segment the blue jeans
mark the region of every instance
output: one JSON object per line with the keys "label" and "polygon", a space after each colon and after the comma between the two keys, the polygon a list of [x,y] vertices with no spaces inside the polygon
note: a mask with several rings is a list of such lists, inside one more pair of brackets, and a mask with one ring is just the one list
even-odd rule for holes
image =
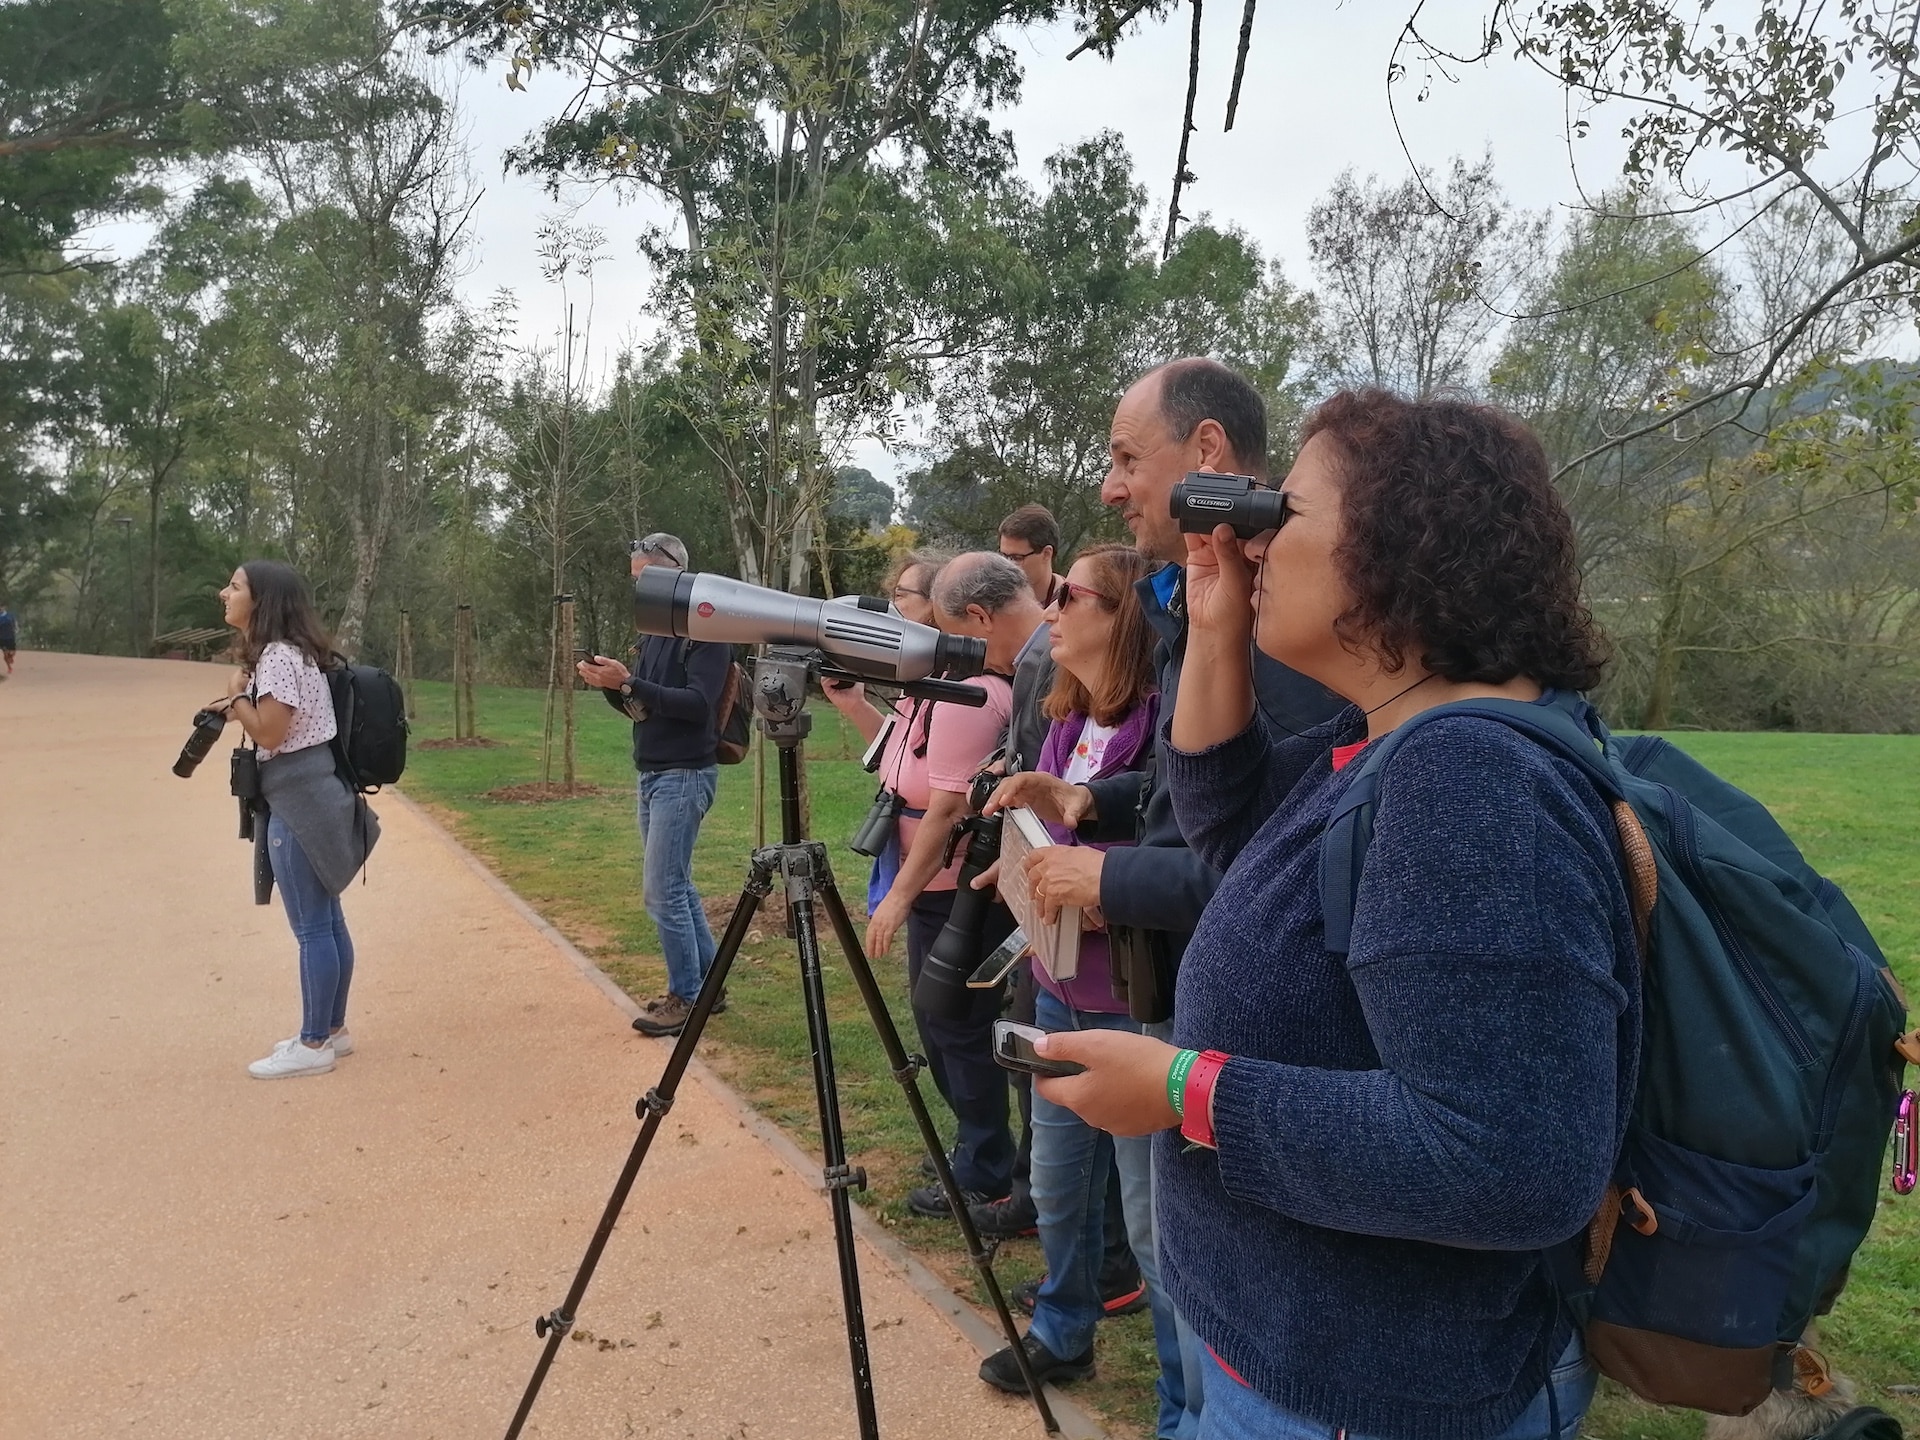
{"label": "blue jeans", "polygon": [[717,785],[717,766],[639,772],[637,790],[637,819],[643,851],[643,903],[658,932],[671,993],[691,1003],[697,995],[717,950],[692,876],[692,858],[700,826],[714,799]]}
{"label": "blue jeans", "polygon": [[[1291,1414],[1227,1374],[1209,1351],[1203,1351],[1208,1369],[1206,1381],[1207,1399],[1200,1427],[1200,1440],[1367,1440],[1356,1433]],[[1593,1398],[1598,1374],[1588,1362],[1580,1338],[1575,1335],[1550,1373],[1549,1380],[1518,1418],[1493,1440],[1576,1440],[1582,1419]],[[1559,1428],[1557,1436],[1552,1432],[1556,1410]]]}
{"label": "blue jeans", "polygon": [[301,1039],[314,1043],[324,1042],[333,1029],[343,1027],[355,956],[339,898],[329,893],[316,875],[290,827],[276,814],[268,818],[268,851],[271,868],[298,947],[303,1007]]}
{"label": "blue jeans", "polygon": [[[1032,1193],[1047,1270],[1030,1329],[1057,1356],[1072,1358],[1089,1350],[1102,1309],[1098,1280],[1105,1244],[1105,1207],[1110,1165],[1118,1167],[1129,1241],[1147,1289],[1161,1371],[1155,1385],[1159,1406],[1158,1436],[1174,1440],[1185,1405],[1185,1387],[1174,1312],[1159,1283],[1152,1212],[1151,1137],[1114,1137],[1087,1124],[1068,1109],[1049,1101],[1036,1090],[1032,1102]],[[1035,1001],[1035,1023],[1045,1031],[1111,1029],[1140,1034],[1142,1027],[1128,1015],[1076,1012],[1043,988]]]}

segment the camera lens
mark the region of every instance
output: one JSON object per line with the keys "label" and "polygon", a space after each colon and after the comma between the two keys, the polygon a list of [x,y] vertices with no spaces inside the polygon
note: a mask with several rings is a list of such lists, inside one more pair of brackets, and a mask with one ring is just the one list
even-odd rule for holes
{"label": "camera lens", "polygon": [[181,778],[189,778],[205,758],[224,730],[225,718],[220,712],[210,709],[202,709],[195,714],[193,721],[194,728],[172,767],[172,773]]}
{"label": "camera lens", "polygon": [[966,859],[959,873],[954,903],[947,922],[930,947],[911,996],[914,1006],[926,1014],[955,1019],[966,1018],[978,1002],[978,995],[966,983],[982,960],[983,932],[994,891],[973,889],[973,881],[999,859],[1003,820],[998,816],[990,818],[976,817],[964,822],[970,838]]}

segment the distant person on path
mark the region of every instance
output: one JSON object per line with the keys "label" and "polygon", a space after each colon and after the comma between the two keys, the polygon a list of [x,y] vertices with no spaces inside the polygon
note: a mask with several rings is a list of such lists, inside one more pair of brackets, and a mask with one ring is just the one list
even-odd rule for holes
{"label": "distant person on path", "polygon": [[[643,902],[658,931],[668,978],[668,992],[646,1002],[632,1028],[652,1037],[678,1036],[685,1025],[717,950],[692,874],[692,860],[700,826],[714,800],[717,786],[717,714],[733,657],[730,645],[651,635],[641,638],[633,671],[619,661],[600,655],[578,663],[578,673],[633,722],[633,759],[637,772],[637,818],[643,854]],[[678,537],[660,531],[632,543],[630,569],[635,578],[651,563],[684,570],[689,562],[686,547]]]}
{"label": "distant person on path", "polygon": [[0,602],[0,657],[4,658],[6,675],[11,675],[15,665],[15,654],[18,642],[17,619],[4,602]]}
{"label": "distant person on path", "polygon": [[217,708],[240,725],[257,749],[260,798],[264,805],[267,854],[298,949],[303,1011],[301,1029],[248,1068],[261,1080],[323,1074],[355,1048],[345,1020],[355,955],[339,897],[361,867],[380,834],[377,819],[337,773],[331,744],[338,730],[326,670],[335,663],[332,640],[318,616],[307,582],[288,564],[258,560],[243,563],[220,593],[226,622],[240,633],[235,648],[241,663]]}

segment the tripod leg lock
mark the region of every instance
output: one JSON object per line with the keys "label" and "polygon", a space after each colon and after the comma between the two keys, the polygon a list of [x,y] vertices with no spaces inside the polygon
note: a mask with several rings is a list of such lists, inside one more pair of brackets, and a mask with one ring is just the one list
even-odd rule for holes
{"label": "tripod leg lock", "polygon": [[823,1169],[823,1180],[826,1190],[858,1190],[864,1192],[867,1187],[867,1177],[864,1167],[841,1164]]}
{"label": "tripod leg lock", "polygon": [[535,1320],[533,1328],[537,1337],[544,1339],[550,1333],[565,1337],[574,1324],[574,1318],[557,1308],[550,1313]]}
{"label": "tripod leg lock", "polygon": [[672,1107],[674,1100],[661,1094],[658,1087],[649,1089],[636,1106],[637,1117],[643,1121],[650,1116],[664,1117]]}
{"label": "tripod leg lock", "polygon": [[930,1063],[925,1056],[917,1053],[911,1053],[906,1056],[906,1065],[891,1071],[892,1077],[903,1085],[914,1080],[919,1073],[927,1069]]}

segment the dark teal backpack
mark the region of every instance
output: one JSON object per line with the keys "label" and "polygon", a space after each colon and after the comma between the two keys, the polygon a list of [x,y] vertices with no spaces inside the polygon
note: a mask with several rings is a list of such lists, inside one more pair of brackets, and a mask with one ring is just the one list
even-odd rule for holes
{"label": "dark teal backpack", "polygon": [[1794,1380],[1798,1341],[1810,1320],[1831,1306],[1872,1220],[1902,1075],[1903,1002],[1879,948],[1840,889],[1813,871],[1764,807],[1655,735],[1615,741],[1583,698],[1551,691],[1539,702],[1469,701],[1428,709],[1367,748],[1324,833],[1319,885],[1329,950],[1346,953],[1380,776],[1400,744],[1423,723],[1464,714],[1509,725],[1580,768],[1613,807],[1642,941],[1644,1025],[1637,1098],[1613,1182],[1588,1231],[1547,1257],[1597,1368],[1653,1402],[1742,1415]]}

